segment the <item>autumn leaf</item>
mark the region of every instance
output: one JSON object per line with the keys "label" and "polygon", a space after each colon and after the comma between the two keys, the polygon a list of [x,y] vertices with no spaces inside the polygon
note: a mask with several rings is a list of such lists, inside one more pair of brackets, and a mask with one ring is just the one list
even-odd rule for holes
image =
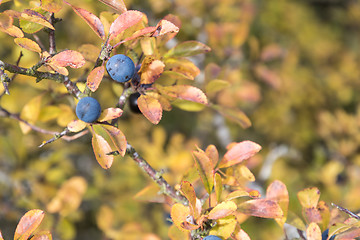
{"label": "autumn leaf", "polygon": [[193,156],[195,160],[196,166],[200,175],[202,181],[205,187],[205,190],[210,194],[211,194],[213,186],[214,186],[214,169],[211,161],[204,152],[200,149],[197,150],[199,151],[193,151]]}
{"label": "autumn leaf", "polygon": [[238,209],[238,211],[244,214],[263,218],[279,218],[283,217],[283,213],[280,207],[275,201],[266,199],[253,199],[239,204]]}
{"label": "autumn leaf", "polygon": [[26,38],[15,38],[14,41],[17,45],[21,47],[30,51],[41,53],[41,51],[42,51],[40,47],[37,43],[30,39]]}
{"label": "autumn leaf", "polygon": [[79,15],[82,19],[86,20],[85,21],[91,28],[100,38],[104,40],[105,38],[105,32],[104,27],[102,23],[98,17],[92,13],[84,9],[77,7],[73,6],[67,2],[65,1],[66,4],[70,5],[77,15]]}
{"label": "autumn leaf", "polygon": [[24,34],[21,29],[13,25],[10,27],[5,29],[1,27],[0,26],[0,31],[1,31],[13,37],[19,38],[23,38],[24,36]]}
{"label": "autumn leaf", "polygon": [[112,120],[121,116],[123,112],[123,110],[119,108],[106,108],[101,114],[98,120],[99,122],[103,122],[107,121]]}
{"label": "autumn leaf", "polygon": [[78,52],[73,50],[65,50],[55,55],[49,60],[49,64],[54,65],[60,67],[65,67],[69,66],[72,68],[80,68],[85,64],[85,60],[81,53]]}
{"label": "autumn leaf", "polygon": [[52,25],[44,16],[37,12],[33,10],[27,9],[25,9],[21,14],[19,18],[20,20],[24,20],[28,21],[32,23],[35,23],[48,28],[55,30],[55,29]]}
{"label": "autumn leaf", "polygon": [[161,92],[159,93],[166,95],[174,100],[178,98],[179,99],[195,102],[206,105],[208,103],[206,95],[199,89],[195,87],[187,85],[178,85],[162,87],[156,84],[156,88]]}
{"label": "autumn leaf", "polygon": [[276,201],[278,203],[282,210],[284,215],[283,218],[279,219],[275,219],[277,222],[282,228],[284,224],[285,224],[288,210],[289,200],[289,196],[288,191],[285,184],[280,181],[276,180],[275,179],[268,187],[266,193],[266,198],[270,200]]}
{"label": "autumn leaf", "polygon": [[222,189],[223,188],[222,179],[219,173],[215,173],[214,178],[214,186],[216,197],[217,202],[219,203],[221,199]]}
{"label": "autumn leaf", "polygon": [[20,220],[15,231],[14,240],[27,240],[34,230],[39,226],[42,221],[44,217],[44,213],[42,210],[35,209],[28,211]]}
{"label": "autumn leaf", "polygon": [[41,231],[36,233],[31,237],[31,239],[29,240],[52,240],[52,234],[48,231]]}
{"label": "autumn leaf", "polygon": [[63,5],[63,1],[61,0],[41,0],[41,8],[47,11],[51,12],[56,13],[62,9]]}
{"label": "autumn leaf", "polygon": [[306,232],[307,240],[322,240],[321,231],[320,227],[315,223],[313,221],[312,224],[311,222],[306,230]]}
{"label": "autumn leaf", "polygon": [[187,181],[183,181],[180,188],[181,193],[186,197],[189,202],[191,213],[194,217],[196,219],[200,214],[200,212],[198,212],[196,207],[197,199],[194,188],[191,183]]}
{"label": "autumn leaf", "polygon": [[139,73],[141,77],[141,79],[140,83],[143,84],[151,84],[155,82],[160,76],[163,71],[165,66],[163,62],[159,60],[154,59],[154,57],[150,56],[146,56],[142,63]]}
{"label": "autumn leaf", "polygon": [[13,23],[13,18],[7,14],[4,13],[0,13],[0,28],[5,29],[7,29],[11,27]]}
{"label": "autumn leaf", "polygon": [[[189,226],[183,223],[189,223],[188,220],[189,220],[190,212],[190,208],[181,204],[177,203],[173,205],[171,209],[171,217],[173,221],[173,222],[179,229],[190,230],[183,227],[185,227]],[[192,224],[191,222],[190,224]]]}
{"label": "autumn leaf", "polygon": [[232,234],[235,230],[237,223],[235,216],[231,215],[230,216],[223,218],[219,219],[216,221],[216,225],[210,230],[209,235],[213,235],[218,236],[223,238],[221,239],[228,239]]}
{"label": "autumn leaf", "polygon": [[164,56],[165,58],[170,57],[187,57],[203,53],[209,52],[212,49],[206,45],[200,42],[196,41],[187,41],[180,43],[176,46],[170,49]]}
{"label": "autumn leaf", "polygon": [[108,142],[101,136],[95,133],[93,133],[92,141],[92,145],[93,149],[96,159],[102,168],[106,169],[110,168],[113,162],[114,156],[112,155],[107,154],[113,151],[112,150]]}
{"label": "autumn leaf", "polygon": [[78,119],[77,119],[75,120],[74,120],[69,123],[68,123],[67,127],[69,131],[74,132],[79,132],[83,130],[87,125],[88,124]]}
{"label": "autumn leaf", "polygon": [[242,197],[246,197],[257,198],[261,196],[259,192],[255,190],[249,193],[248,191],[242,190],[236,190],[230,193],[226,196],[225,200],[231,200]]}
{"label": "autumn leaf", "polygon": [[109,36],[109,41],[113,39],[118,35],[128,28],[134,25],[140,21],[143,17],[143,13],[139,11],[134,10],[130,10],[123,13],[111,24],[109,32],[110,38]]}
{"label": "autumn leaf", "polygon": [[238,240],[251,240],[247,233],[242,229],[239,229],[234,235],[235,238],[233,239]]}
{"label": "autumn leaf", "polygon": [[240,110],[235,108],[228,108],[226,107],[213,104],[210,106],[217,111],[225,117],[234,122],[240,125],[241,127],[246,128],[250,127],[251,126],[251,122],[250,120],[243,111]]}
{"label": "autumn leaf", "polygon": [[162,117],[162,107],[159,101],[155,98],[151,96],[145,95],[140,95],[140,97],[138,99],[138,106],[143,115],[152,123],[154,124],[158,124],[160,121]]}
{"label": "autumn leaf", "polygon": [[86,83],[89,89],[93,92],[95,92],[98,88],[103,78],[105,72],[105,68],[104,66],[101,66],[94,68],[89,74],[87,78],[87,82]]}
{"label": "autumn leaf", "polygon": [[111,7],[115,10],[121,13],[127,11],[126,5],[124,4],[123,0],[99,0],[102,2],[107,5]]}
{"label": "autumn leaf", "polygon": [[238,164],[247,159],[251,157],[261,150],[261,146],[253,142],[249,141],[244,141],[239,143],[238,143],[231,147],[225,154],[219,165],[219,168],[223,168],[232,166]]}
{"label": "autumn leaf", "polygon": [[316,208],[319,200],[320,198],[320,192],[318,188],[314,187],[310,188],[307,188],[301,191],[299,191],[297,195],[300,203],[304,208]]}
{"label": "autumn leaf", "polygon": [[210,219],[217,219],[224,218],[232,214],[237,208],[236,204],[234,202],[230,201],[226,201],[217,205],[209,212],[208,217]]}
{"label": "autumn leaf", "polygon": [[167,20],[163,19],[162,20],[161,19],[155,28],[157,30],[151,35],[154,37],[156,37],[164,35],[168,33],[175,33],[179,32],[179,28],[171,22]]}
{"label": "autumn leaf", "polygon": [[119,152],[121,156],[125,156],[127,144],[126,138],[124,134],[123,134],[121,130],[115,127],[107,125],[103,125],[101,126],[105,129],[109,136],[112,142],[116,148]]}
{"label": "autumn leaf", "polygon": [[178,74],[187,79],[194,80],[196,76],[200,74],[200,70],[199,69],[193,62],[185,58],[180,58],[172,59],[174,58],[170,58],[165,60],[165,71],[170,71]]}

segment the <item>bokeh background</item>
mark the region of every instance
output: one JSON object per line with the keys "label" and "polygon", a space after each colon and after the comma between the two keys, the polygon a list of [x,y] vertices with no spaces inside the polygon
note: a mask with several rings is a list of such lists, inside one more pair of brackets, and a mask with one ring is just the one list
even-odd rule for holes
{"label": "bokeh background", "polygon": [[[252,126],[246,129],[210,109],[197,112],[190,112],[178,109],[165,113],[159,125],[154,126],[142,116],[131,113],[127,106],[119,126],[132,144],[156,169],[164,169],[166,179],[174,185],[179,183],[183,175],[193,164],[191,153],[196,144],[203,149],[209,144],[216,144],[220,153],[224,153],[226,145],[234,141],[251,140],[260,144],[264,149],[248,163],[257,179],[253,186],[263,190],[273,179],[279,179],[287,185],[290,195],[290,210],[302,215],[295,193],[305,187],[316,186],[322,191],[321,199],[329,204],[333,202],[356,212],[360,209],[360,94],[360,2],[355,0],[210,0],[206,1],[190,0],[134,0],[125,2],[129,9],[139,10],[147,14],[150,25],[154,25],[167,14],[174,14],[181,19],[182,25],[179,34],[163,48],[169,48],[182,41],[197,40],[211,46],[212,52],[191,58],[202,71],[193,84],[205,91],[205,83],[217,79],[229,82],[229,87],[208,97],[211,101],[224,107],[241,109],[251,120]],[[42,228],[52,230],[55,239],[107,239],[103,232],[115,239],[138,239],[155,235],[166,240],[168,224],[168,207],[157,203],[142,202],[140,197],[133,197],[151,183],[130,158],[117,157],[110,170],[104,170],[96,163],[91,147],[90,134],[72,142],[59,140],[43,148],[38,148],[42,141],[52,137],[31,131],[25,135],[18,122],[12,119],[0,117],[0,226],[6,240],[10,238],[21,215],[31,208],[51,209],[51,202],[64,184],[75,176],[81,176],[82,181],[75,178],[74,185],[84,189],[84,194],[70,194],[69,203],[56,213],[47,213]],[[0,105],[12,113],[20,113],[28,101],[42,95],[42,107],[36,124],[60,132],[70,120],[74,119],[74,101],[56,83],[45,80],[37,84],[29,77],[17,76],[10,89],[12,95],[0,97]],[[79,49],[81,45],[91,43],[100,48],[101,43],[85,22],[67,7],[57,15],[65,20],[57,24],[57,49]],[[282,231],[273,220],[251,218],[241,226],[254,239],[281,239]],[[0,33],[0,60],[14,64],[21,51],[6,34]],[[104,81],[97,96],[103,108],[113,106],[122,89],[109,81]],[[96,0],[70,1],[99,16],[112,9]],[[29,68],[38,61],[38,55],[25,50],[20,65]],[[0,7],[1,11],[11,8],[19,10],[32,1],[17,1],[4,2]],[[71,71],[72,77],[81,80],[81,71]],[[38,36],[46,42],[46,34],[39,31]],[[61,111],[51,107],[52,105],[61,106]]]}

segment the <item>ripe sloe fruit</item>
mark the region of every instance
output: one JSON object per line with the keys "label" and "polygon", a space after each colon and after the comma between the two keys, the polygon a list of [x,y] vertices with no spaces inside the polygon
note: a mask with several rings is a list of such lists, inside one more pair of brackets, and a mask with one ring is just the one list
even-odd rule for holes
{"label": "ripe sloe fruit", "polygon": [[213,235],[210,235],[202,239],[205,240],[223,240],[217,236]]}
{"label": "ripe sloe fruit", "polygon": [[108,73],[112,79],[118,82],[126,82],[130,80],[133,76],[135,72],[135,66],[133,61],[128,57],[122,54],[117,54],[119,55],[115,55],[108,60],[106,64],[106,68]]}
{"label": "ripe sloe fruit", "polygon": [[[326,229],[322,234],[322,240],[327,240],[329,232],[329,229]],[[328,240],[334,240],[335,239],[335,235],[334,235]]]}
{"label": "ripe sloe fruit", "polygon": [[137,103],[139,96],[140,98],[140,93],[137,92],[132,94],[129,97],[129,106],[131,111],[135,113],[141,113],[141,112],[138,106],[138,101]]}
{"label": "ripe sloe fruit", "polygon": [[95,98],[89,97],[85,97],[81,99],[80,99],[76,107],[76,114],[79,119],[85,122],[90,123],[95,122],[99,117],[101,113],[101,107],[99,103]]}

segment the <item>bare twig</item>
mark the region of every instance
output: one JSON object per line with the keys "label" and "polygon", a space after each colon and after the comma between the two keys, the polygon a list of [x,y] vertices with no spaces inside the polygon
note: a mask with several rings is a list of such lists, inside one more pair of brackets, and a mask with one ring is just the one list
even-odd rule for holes
{"label": "bare twig", "polygon": [[33,34],[33,36],[35,40],[38,44],[42,50],[42,51],[46,51],[46,49],[44,45],[40,39],[36,34]]}
{"label": "bare twig", "polygon": [[189,205],[187,200],[180,192],[176,190],[155,170],[151,167],[147,161],[142,158],[130,144],[127,144],[127,153],[138,165],[146,174],[150,176],[161,189],[163,193],[167,195],[176,201],[177,201],[185,205]]}
{"label": "bare twig", "polygon": [[337,205],[333,203],[331,204],[340,210],[346,213],[352,217],[358,220],[360,220],[360,216],[354,213],[347,209]]}
{"label": "bare twig", "polygon": [[[55,30],[49,29],[49,54],[52,55],[56,53],[56,47],[55,34]],[[55,23],[55,19],[54,14],[52,14],[49,20],[49,22],[53,25]]]}

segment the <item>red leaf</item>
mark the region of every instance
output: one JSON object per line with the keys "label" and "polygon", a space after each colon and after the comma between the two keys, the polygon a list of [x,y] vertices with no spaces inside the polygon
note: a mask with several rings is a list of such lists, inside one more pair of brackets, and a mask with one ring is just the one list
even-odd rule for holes
{"label": "red leaf", "polygon": [[85,64],[85,60],[81,53],[78,52],[73,50],[65,50],[55,55],[49,60],[49,64],[55,65],[58,67],[64,67],[69,66],[72,68],[79,68],[81,67]]}
{"label": "red leaf", "polygon": [[111,167],[114,158],[113,155],[108,155],[108,153],[112,152],[112,150],[108,142],[101,136],[95,133],[93,133],[92,141],[92,145],[93,149],[96,159],[102,168],[107,169]]}
{"label": "red leaf", "polygon": [[195,87],[187,85],[177,85],[171,86],[161,87],[157,85],[157,89],[163,94],[167,95],[172,98],[177,99],[181,99],[194,102],[200,103],[205,105],[208,103],[206,95],[199,89]]}
{"label": "red leaf", "polygon": [[127,144],[127,141],[124,134],[123,134],[121,130],[115,127],[106,125],[102,125],[103,128],[105,129],[114,145],[119,152],[121,156],[125,156]]}
{"label": "red leaf", "polygon": [[266,198],[277,202],[281,208],[285,216],[281,219],[276,219],[277,223],[281,226],[283,226],[286,220],[287,215],[288,211],[289,199],[289,195],[285,184],[280,181],[276,180],[270,184],[267,189],[266,194]]}
{"label": "red leaf", "polygon": [[15,231],[14,240],[27,240],[34,230],[39,226],[42,221],[44,217],[44,212],[41,210],[35,209],[27,212],[20,220]]}
{"label": "red leaf", "polygon": [[95,92],[98,88],[103,78],[105,72],[105,68],[104,66],[100,66],[93,69],[88,76],[87,81],[86,83],[89,89],[93,92]]}
{"label": "red leaf", "polygon": [[111,24],[109,34],[110,34],[109,41],[116,37],[119,34],[128,28],[134,25],[140,21],[143,17],[143,13],[139,11],[134,10],[130,10],[123,13]]}
{"label": "red leaf", "polygon": [[14,41],[17,45],[30,51],[41,53],[41,51],[42,51],[40,47],[37,43],[30,39],[26,38],[15,38]]}
{"label": "red leaf", "polygon": [[214,169],[211,161],[204,152],[200,149],[197,151],[193,151],[193,156],[195,160],[196,166],[200,175],[202,181],[205,187],[205,190],[210,194],[211,194],[213,186],[214,186]]}
{"label": "red leaf", "polygon": [[105,34],[104,27],[102,23],[98,17],[92,13],[84,9],[73,6],[70,4],[66,2],[67,4],[71,6],[77,15],[78,15],[86,21],[86,22],[99,37],[104,40],[105,38]]}
{"label": "red leaf", "polygon": [[244,214],[258,217],[267,218],[279,218],[283,217],[283,213],[279,205],[274,201],[266,199],[257,199],[253,200],[249,200],[240,204],[238,207],[238,211]]}
{"label": "red leaf", "polygon": [[251,157],[261,150],[261,146],[253,142],[249,141],[244,141],[234,145],[233,147],[226,152],[224,156],[219,165],[219,168],[229,167],[242,162],[243,161]]}
{"label": "red leaf", "polygon": [[162,117],[162,107],[159,101],[155,98],[151,96],[145,95],[141,95],[138,99],[138,106],[143,115],[152,123],[154,124],[158,124],[160,121]]}
{"label": "red leaf", "polygon": [[115,10],[121,13],[127,11],[127,9],[123,1],[121,0],[99,0],[102,2],[107,5],[111,7]]}

